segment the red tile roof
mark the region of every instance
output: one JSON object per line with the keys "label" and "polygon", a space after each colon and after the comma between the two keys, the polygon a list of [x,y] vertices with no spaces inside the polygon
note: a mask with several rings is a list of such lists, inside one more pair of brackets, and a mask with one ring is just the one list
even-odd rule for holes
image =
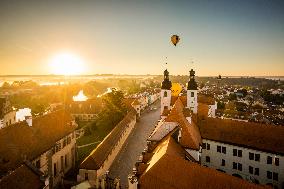
{"label": "red tile roof", "polygon": [[199,146],[201,145],[201,135],[200,135],[198,127],[196,126],[194,122],[190,122],[192,123],[190,124],[184,115],[184,107],[180,99],[181,98],[178,98],[175,103],[170,113],[166,119],[165,118],[165,122],[178,122],[180,127],[182,128],[181,135],[181,142],[180,140],[181,145],[187,148],[198,150],[199,150]]}
{"label": "red tile roof", "polygon": [[57,141],[64,137],[68,134],[75,130],[75,126],[71,124],[72,119],[70,115],[63,110],[59,110],[33,119],[31,127],[27,125],[26,121],[21,122],[4,128],[0,130],[0,160],[7,162],[5,163],[0,163],[0,170],[4,171],[4,170],[8,171],[9,170],[14,169],[22,164],[25,158],[28,160],[32,160],[53,147]]}
{"label": "red tile roof", "polygon": [[209,105],[214,105],[215,103],[214,97],[213,99],[212,97],[201,94],[198,94],[198,100],[197,98],[198,103],[201,103]]}
{"label": "red tile roof", "polygon": [[284,154],[284,126],[277,126],[267,125],[256,123],[250,122],[246,122],[231,120],[215,118],[202,117],[198,117],[197,121],[202,137],[203,138],[217,141],[230,144],[237,145],[268,152]]}
{"label": "red tile roof", "polygon": [[165,189],[163,188],[172,189],[217,189],[236,189],[249,188],[254,189],[265,188],[263,187],[246,181],[242,179],[231,176],[220,172],[213,169],[201,166],[199,164],[189,161],[185,160],[185,154],[183,149],[176,143],[172,137],[168,137],[168,139],[161,142],[156,148],[153,152],[154,154],[148,162],[148,166],[143,172],[139,177],[138,182],[141,189]]}
{"label": "red tile roof", "polygon": [[22,165],[13,171],[9,174],[5,176],[0,179],[0,188],[3,189],[20,189],[18,188],[25,189],[41,189],[45,186],[43,181],[40,180],[40,175],[35,172],[26,165],[24,164]]}

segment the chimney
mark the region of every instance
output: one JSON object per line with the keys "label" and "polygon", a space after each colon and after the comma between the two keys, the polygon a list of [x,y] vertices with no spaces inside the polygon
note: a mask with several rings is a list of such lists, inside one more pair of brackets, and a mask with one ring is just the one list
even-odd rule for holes
{"label": "chimney", "polygon": [[25,119],[27,123],[31,128],[32,125],[32,116],[25,116]]}

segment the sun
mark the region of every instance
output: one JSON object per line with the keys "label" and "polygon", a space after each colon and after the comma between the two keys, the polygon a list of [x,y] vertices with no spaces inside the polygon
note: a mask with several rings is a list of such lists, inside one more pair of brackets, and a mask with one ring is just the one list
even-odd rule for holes
{"label": "sun", "polygon": [[76,75],[81,74],[84,70],[84,64],[80,58],[72,53],[65,52],[56,55],[52,58],[50,62],[51,70],[53,74],[62,75]]}

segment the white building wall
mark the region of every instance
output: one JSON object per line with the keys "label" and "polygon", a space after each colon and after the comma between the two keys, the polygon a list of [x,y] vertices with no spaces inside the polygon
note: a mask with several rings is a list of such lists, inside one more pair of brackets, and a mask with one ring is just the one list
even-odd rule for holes
{"label": "white building wall", "polygon": [[198,104],[197,99],[197,90],[187,90],[187,107],[191,109],[194,112],[192,113],[197,113],[197,108]]}
{"label": "white building wall", "polygon": [[[171,90],[168,90],[162,89],[160,94],[161,98],[161,114],[162,114],[165,108],[166,105],[170,111],[171,107]],[[167,94],[165,97],[165,93]]]}
{"label": "white building wall", "polygon": [[216,116],[217,104],[216,101],[214,105],[209,105],[208,117],[212,117],[215,118]]}
{"label": "white building wall", "polygon": [[[202,142],[210,145],[210,150],[202,149],[201,164],[215,169],[219,169],[225,171],[226,173],[231,175],[236,174],[240,175],[243,179],[250,180],[254,178],[258,180],[260,184],[266,184],[271,183],[279,188],[284,187],[284,156],[260,151],[232,145],[222,143],[204,139]],[[274,158],[279,158],[279,167],[274,164],[267,164],[267,156],[270,156]],[[278,173],[278,181],[273,180],[267,178],[267,171]],[[249,153],[260,154],[260,161],[250,160],[249,157]],[[249,172],[249,166],[255,168],[259,168],[259,175],[251,174]],[[236,170],[233,169],[233,162],[242,164],[242,171]],[[242,157],[233,156],[233,149],[242,150]],[[217,146],[226,147],[226,153],[222,153],[222,148],[221,153],[217,152]],[[206,162],[206,156],[210,156],[210,162]],[[225,166],[221,165],[223,158],[225,161]]]}
{"label": "white building wall", "polygon": [[199,151],[190,149],[186,149],[187,152],[197,161],[201,160],[200,159],[201,153]]}

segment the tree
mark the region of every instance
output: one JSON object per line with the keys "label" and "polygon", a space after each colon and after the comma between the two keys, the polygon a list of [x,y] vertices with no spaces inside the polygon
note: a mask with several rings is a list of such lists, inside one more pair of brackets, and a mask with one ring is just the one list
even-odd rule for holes
{"label": "tree", "polygon": [[6,89],[10,88],[11,85],[7,82],[4,82],[2,85],[3,90],[4,89]]}
{"label": "tree", "polygon": [[236,100],[237,98],[236,94],[235,93],[231,93],[229,96],[229,100]]}
{"label": "tree", "polygon": [[217,104],[217,109],[220,109],[221,110],[225,109],[225,105],[224,102],[218,101]]}
{"label": "tree", "polygon": [[102,96],[103,108],[101,112],[99,113],[97,122],[97,126],[103,126],[108,128],[111,129],[120,121],[121,121],[126,114],[127,110],[126,107],[123,102],[124,96],[123,92],[114,88],[113,88],[111,92],[106,94]]}

